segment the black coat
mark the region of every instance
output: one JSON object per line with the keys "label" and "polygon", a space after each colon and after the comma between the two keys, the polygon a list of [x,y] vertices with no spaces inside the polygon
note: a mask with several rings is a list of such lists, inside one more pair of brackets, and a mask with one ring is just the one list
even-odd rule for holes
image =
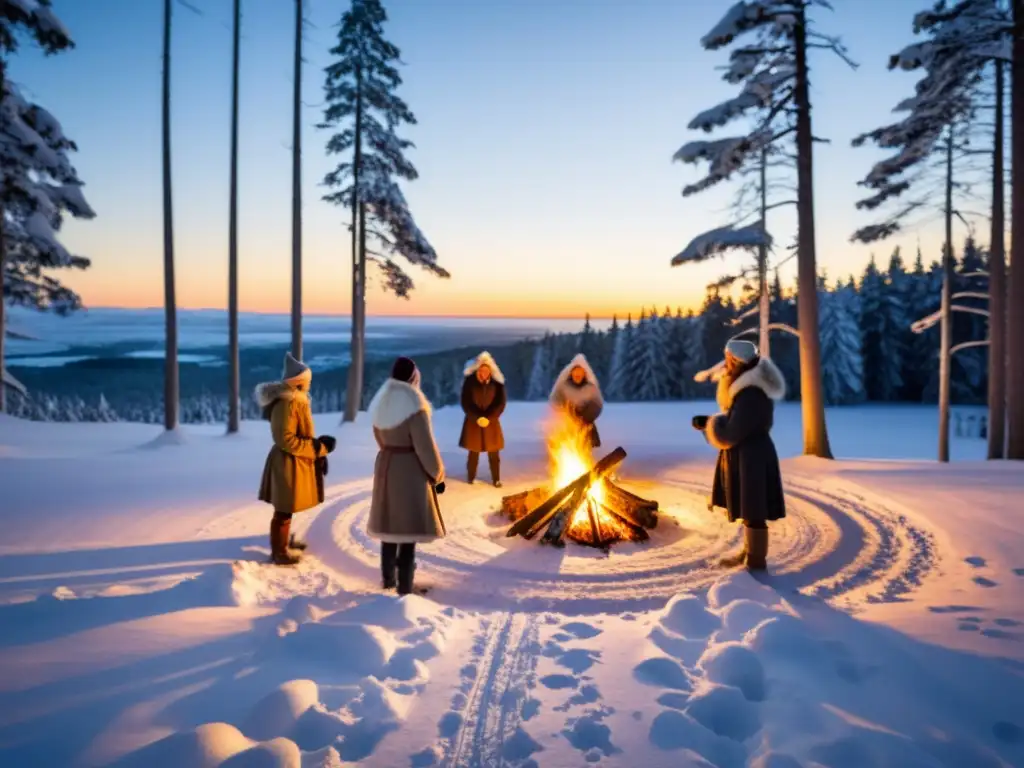
{"label": "black coat", "polygon": [[[459,442],[459,446],[473,452],[498,452],[504,448],[503,431],[499,420],[505,409],[507,402],[504,383],[497,380],[494,376],[486,383],[481,383],[474,373],[465,377],[461,394],[461,404],[465,414],[465,418]],[[488,427],[480,427],[476,420],[482,417],[489,419]]]}
{"label": "black coat", "polygon": [[718,401],[724,412],[710,418],[705,432],[709,443],[720,450],[715,472],[711,501],[712,506],[726,509],[730,521],[763,522],[785,518],[785,505],[779,459],[769,432],[773,426],[774,402],[785,395],[785,381],[779,369],[767,358],[762,358],[755,367],[743,373],[734,380],[723,379],[719,383]]}

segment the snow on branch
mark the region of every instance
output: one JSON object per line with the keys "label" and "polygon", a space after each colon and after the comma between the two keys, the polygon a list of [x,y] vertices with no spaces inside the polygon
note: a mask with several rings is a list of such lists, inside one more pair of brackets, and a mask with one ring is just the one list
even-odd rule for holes
{"label": "snow on branch", "polygon": [[990,297],[987,292],[967,291],[952,293],[951,298],[955,300],[965,298],[971,298],[983,300],[988,300]]}
{"label": "snow on branch", "polygon": [[698,114],[687,126],[691,130],[702,130],[708,133],[715,128],[723,126],[735,118],[755,109],[786,102],[790,99],[791,93],[779,94],[780,89],[795,78],[795,67],[791,65],[775,66],[751,75],[745,82],[744,87],[740,94]]}
{"label": "snow on branch", "polygon": [[709,231],[695,237],[671,262],[672,267],[687,263],[695,263],[704,261],[733,249],[754,249],[762,246],[771,247],[772,237],[762,228],[761,221],[739,228],[730,225]]}
{"label": "snow on branch", "polygon": [[738,36],[764,25],[772,20],[772,14],[774,2],[759,0],[740,0],[726,11],[725,15],[721,19],[701,40],[701,44],[705,49],[714,50],[729,44]]}
{"label": "snow on branch", "polygon": [[0,363],[0,369],[2,369],[2,384],[14,389],[24,396],[28,394],[27,388],[19,381]]}
{"label": "snow on branch", "polygon": [[29,341],[39,341],[39,338],[30,334],[7,327],[5,330],[6,337],[18,340]]}

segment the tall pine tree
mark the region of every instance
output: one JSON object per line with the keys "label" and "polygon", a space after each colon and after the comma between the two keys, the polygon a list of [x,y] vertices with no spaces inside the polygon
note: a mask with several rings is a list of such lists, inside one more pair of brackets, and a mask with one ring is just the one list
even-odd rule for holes
{"label": "tall pine tree", "polygon": [[70,253],[56,238],[64,215],[87,219],[95,215],[82,194],[82,184],[68,156],[78,147],[65,135],[59,121],[43,107],[24,97],[17,85],[8,78],[8,59],[17,51],[21,38],[30,37],[49,55],[71,49],[74,44],[60,20],[54,14],[49,0],[29,2],[0,2],[0,413],[6,409],[6,388],[20,386],[4,367],[5,309],[9,303],[65,313],[81,307],[80,297],[51,274],[52,269],[89,267],[90,260]]}
{"label": "tall pine tree", "polygon": [[327,154],[347,157],[325,176],[325,184],[334,190],[323,199],[350,209],[352,239],[352,306],[351,351],[345,421],[353,421],[362,398],[365,357],[365,299],[368,261],[374,262],[382,275],[385,289],[407,298],[415,285],[395,256],[443,278],[449,274],[437,264],[436,253],[415,222],[396,180],[415,180],[419,174],[404,154],[413,144],[396,133],[404,125],[416,124],[415,116],[396,92],[402,81],[396,66],[400,61],[399,49],[383,37],[383,26],[387,19],[381,0],[352,0],[351,7],[342,16],[336,46],[330,50],[335,61],[326,68],[325,99],[327,104],[321,129],[343,129],[328,140]]}
{"label": "tall pine tree", "polygon": [[[878,270],[873,256],[865,271],[860,288],[863,364],[867,398],[874,401],[892,401],[897,399],[903,385],[902,376],[903,341],[907,326],[906,311],[899,297],[887,282],[885,275]],[[898,259],[898,250],[893,256]]]}
{"label": "tall pine tree", "polygon": [[849,286],[842,286],[833,291],[822,290],[819,295],[821,310],[822,369],[826,400],[829,405],[843,405],[864,401],[864,360],[861,353],[860,342],[861,331],[857,322],[858,311],[856,290]]}
{"label": "tall pine tree", "polygon": [[608,384],[604,391],[610,401],[623,401],[633,399],[632,382],[628,368],[630,351],[634,344],[636,329],[633,323],[631,315],[628,315],[626,323],[616,334],[609,370]]}

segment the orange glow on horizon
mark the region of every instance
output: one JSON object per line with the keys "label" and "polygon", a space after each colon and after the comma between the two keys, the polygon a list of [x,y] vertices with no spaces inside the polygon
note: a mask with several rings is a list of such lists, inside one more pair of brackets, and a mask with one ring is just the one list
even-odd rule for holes
{"label": "orange glow on horizon", "polygon": [[[421,280],[411,300],[403,300],[376,290],[368,292],[368,313],[373,316],[551,319],[582,319],[588,314],[596,320],[638,314],[643,308],[697,310],[703,299],[703,290],[682,292],[658,285],[658,290],[634,296],[593,291],[577,295],[551,291],[525,295],[521,291],[491,292],[472,287]],[[159,309],[163,307],[162,285],[129,277],[116,283],[94,279],[100,275],[86,273],[70,283],[80,292],[87,308]],[[344,280],[326,286],[322,283],[304,286],[303,314],[327,316],[347,316],[351,310]],[[285,314],[290,313],[290,299],[287,295],[288,285],[253,285],[242,283],[239,309],[246,313]],[[182,310],[226,310],[226,299],[217,285],[190,282],[177,288],[177,307]]]}

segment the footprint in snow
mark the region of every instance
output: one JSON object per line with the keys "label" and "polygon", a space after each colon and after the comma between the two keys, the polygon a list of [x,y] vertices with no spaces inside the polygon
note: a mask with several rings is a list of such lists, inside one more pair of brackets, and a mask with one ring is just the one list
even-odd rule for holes
{"label": "footprint in snow", "polygon": [[974,606],[954,605],[950,605],[948,606],[930,606],[928,610],[934,613],[962,613],[975,611],[980,609]]}
{"label": "footprint in snow", "polygon": [[1019,642],[1024,641],[1024,634],[1018,632],[1014,632],[1002,629],[986,629],[981,631],[982,635],[989,638]]}
{"label": "footprint in snow", "polygon": [[440,737],[445,738],[451,738],[457,734],[463,723],[463,717],[459,712],[449,711],[444,714],[438,723],[438,732]]}
{"label": "footprint in snow", "polygon": [[1024,568],[1015,568],[1014,567],[1013,572],[1016,576],[1023,577],[1024,577]]}
{"label": "footprint in snow", "polygon": [[971,556],[966,558],[965,557],[965,562],[973,567],[978,568],[984,567],[986,564],[986,560],[979,556]]}
{"label": "footprint in snow", "polygon": [[990,588],[998,586],[998,583],[984,577],[974,577],[973,581],[980,586],[987,588]]}
{"label": "footprint in snow", "polygon": [[563,734],[575,748],[582,752],[588,753],[587,762],[595,762],[589,755],[595,755],[599,760],[600,755],[609,756],[622,751],[611,742],[611,729],[602,722],[605,713],[598,711],[589,714],[576,720],[570,727],[564,730]]}
{"label": "footprint in snow", "polygon": [[997,618],[993,620],[995,624],[1002,627],[1017,627],[1022,625],[1022,622],[1017,620],[1005,618]]}
{"label": "footprint in snow", "polygon": [[556,659],[556,663],[567,668],[577,675],[581,674],[591,668],[600,656],[600,652],[594,651],[587,649],[578,648],[567,651]]}
{"label": "footprint in snow", "polygon": [[601,634],[602,630],[592,625],[582,622],[572,622],[562,626],[560,629],[578,639],[591,639]]}
{"label": "footprint in snow", "polygon": [[577,684],[577,680],[569,675],[553,674],[540,679],[540,683],[550,690],[561,690],[569,688],[575,688]]}

